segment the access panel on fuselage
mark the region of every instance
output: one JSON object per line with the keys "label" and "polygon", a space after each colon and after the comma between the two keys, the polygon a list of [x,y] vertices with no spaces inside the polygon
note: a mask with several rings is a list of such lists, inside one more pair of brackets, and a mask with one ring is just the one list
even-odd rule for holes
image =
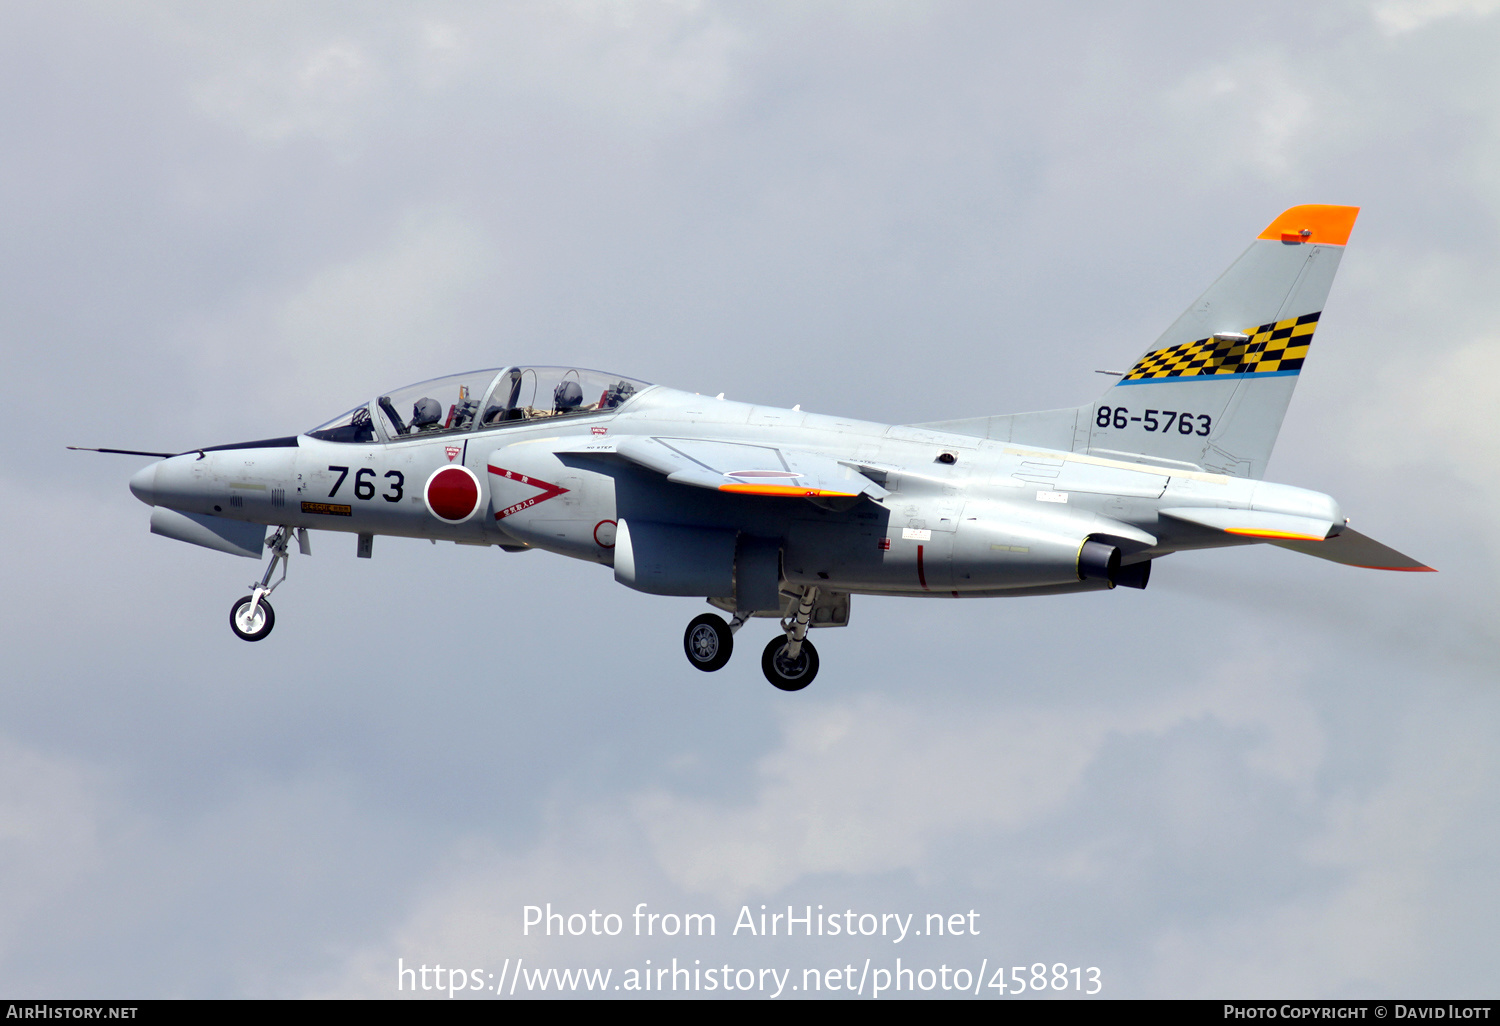
{"label": "access panel on fuselage", "polygon": [[485,527],[496,540],[514,540],[578,558],[612,564],[617,522],[613,468],[552,451],[544,444],[519,442],[491,451],[483,465],[491,493]]}
{"label": "access panel on fuselage", "polygon": [[297,509],[303,525],[317,529],[460,540],[483,539],[482,514],[487,498],[484,478],[464,466],[464,439],[451,438],[382,445],[336,444],[308,439],[299,451]]}

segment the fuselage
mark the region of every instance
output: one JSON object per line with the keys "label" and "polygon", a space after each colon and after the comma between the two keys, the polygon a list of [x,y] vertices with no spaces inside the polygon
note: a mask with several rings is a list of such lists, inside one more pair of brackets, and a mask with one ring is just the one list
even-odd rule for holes
{"label": "fuselage", "polygon": [[[1053,593],[1111,588],[1113,581],[1081,570],[1080,549],[1090,539],[1116,548],[1125,568],[1175,551],[1262,541],[1161,514],[1163,509],[1251,510],[1342,526],[1343,516],[1330,496],[1289,486],[1151,463],[1114,460],[951,433],[746,404],[648,385],[608,409],[481,424],[465,430],[375,434],[363,440],[338,441],[306,435],[186,452],[146,467],[130,481],[140,501],[165,509],[263,525],[538,549],[613,566],[620,523],[662,525],[670,548],[674,529],[757,540],[776,558],[778,583],[839,592],[962,597]],[[829,499],[721,491],[668,481],[661,473],[606,452],[577,451],[589,440],[607,441],[623,436],[789,448],[828,456],[878,485],[884,495]],[[741,559],[731,540],[731,581]]]}

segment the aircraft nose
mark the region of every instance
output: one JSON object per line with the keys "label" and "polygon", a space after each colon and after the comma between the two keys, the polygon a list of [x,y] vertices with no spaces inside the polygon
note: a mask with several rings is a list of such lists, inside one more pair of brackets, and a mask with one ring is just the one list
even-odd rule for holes
{"label": "aircraft nose", "polygon": [[156,506],[156,473],[159,463],[153,463],[138,471],[132,476],[129,482],[129,487],[132,493],[137,499],[150,506]]}

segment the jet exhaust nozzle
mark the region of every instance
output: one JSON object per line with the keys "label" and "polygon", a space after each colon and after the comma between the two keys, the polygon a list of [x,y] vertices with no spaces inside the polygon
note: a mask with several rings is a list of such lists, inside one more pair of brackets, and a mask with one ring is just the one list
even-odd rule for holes
{"label": "jet exhaust nozzle", "polygon": [[1078,553],[1077,572],[1080,580],[1100,579],[1106,581],[1111,589],[1115,587],[1120,570],[1121,553],[1117,547],[1090,539],[1082,544]]}
{"label": "jet exhaust nozzle", "polygon": [[1115,586],[1144,590],[1147,586],[1151,572],[1152,561],[1148,559],[1142,562],[1120,567],[1115,576],[1114,581]]}

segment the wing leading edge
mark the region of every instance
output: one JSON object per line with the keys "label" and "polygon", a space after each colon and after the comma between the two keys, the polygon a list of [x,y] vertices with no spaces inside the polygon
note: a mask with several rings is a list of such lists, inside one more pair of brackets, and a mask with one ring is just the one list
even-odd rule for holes
{"label": "wing leading edge", "polygon": [[877,501],[890,493],[864,475],[829,456],[803,450],[735,442],[636,435],[589,441],[554,451],[616,456],[666,476],[671,482],[733,494],[774,497],[824,498],[856,498],[864,494]]}

